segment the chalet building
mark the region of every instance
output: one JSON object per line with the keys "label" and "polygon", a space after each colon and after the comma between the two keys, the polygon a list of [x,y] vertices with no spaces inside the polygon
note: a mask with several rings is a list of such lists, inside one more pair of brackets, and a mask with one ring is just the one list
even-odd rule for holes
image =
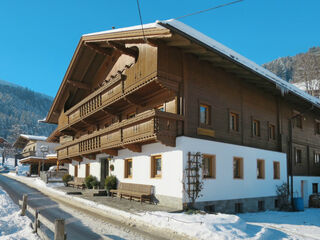
{"label": "chalet building", "polygon": [[189,194],[194,187],[192,180],[196,175],[189,165],[195,161],[201,161],[201,178],[203,185],[201,195],[196,201],[197,206],[228,212],[253,211],[277,208],[275,187],[293,178],[293,191],[306,198],[318,188],[320,171],[320,101],[279,78],[265,69],[199,32],[175,20],[170,20],[144,25],[144,31],[138,26],[95,33],[82,36],[46,120],[59,125],[49,138],[62,144],[57,148],[58,161],[70,163],[69,171],[72,176],[84,177],[90,174],[95,176],[103,183],[106,175],[114,175],[122,182],[153,185],[155,200],[164,205],[181,208],[190,201]]}
{"label": "chalet building", "polygon": [[[57,158],[47,158],[46,155],[55,153],[55,149],[58,145],[57,143],[47,142],[47,137],[43,136],[37,136],[21,134],[16,141],[13,146],[16,148],[21,150],[15,157],[16,161],[20,159],[19,163],[31,165],[29,171],[30,175],[39,175],[43,164],[44,170],[45,171],[49,169],[49,167],[57,164]],[[41,151],[42,146],[45,146],[46,152]]]}

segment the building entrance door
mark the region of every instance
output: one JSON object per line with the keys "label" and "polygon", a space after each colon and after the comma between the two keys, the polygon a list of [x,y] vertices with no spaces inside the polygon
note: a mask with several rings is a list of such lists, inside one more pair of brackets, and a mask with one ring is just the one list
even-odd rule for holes
{"label": "building entrance door", "polygon": [[103,189],[104,187],[106,177],[109,176],[109,162],[107,158],[102,158],[100,159],[101,165],[100,163],[101,168],[100,173],[100,188]]}

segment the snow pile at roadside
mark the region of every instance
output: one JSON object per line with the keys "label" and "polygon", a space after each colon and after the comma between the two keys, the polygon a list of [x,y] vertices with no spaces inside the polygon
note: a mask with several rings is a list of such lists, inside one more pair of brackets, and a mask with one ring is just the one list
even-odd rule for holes
{"label": "snow pile at roadside", "polygon": [[0,187],[0,240],[13,239],[29,239],[27,240],[39,239],[37,235],[33,234],[30,225],[31,221],[28,217],[24,216],[24,217],[20,216],[20,208],[13,202],[5,191]]}

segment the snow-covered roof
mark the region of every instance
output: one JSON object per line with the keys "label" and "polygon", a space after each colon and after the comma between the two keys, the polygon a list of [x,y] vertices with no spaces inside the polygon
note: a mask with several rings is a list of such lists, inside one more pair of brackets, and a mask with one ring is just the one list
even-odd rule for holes
{"label": "snow-covered roof", "polygon": [[[310,102],[320,108],[320,99],[312,96],[293,85],[280,78],[276,75],[263,67],[248,59],[236,52],[213,39],[200,32],[189,26],[179,21],[172,19],[169,20],[157,21],[154,23],[144,24],[143,27],[144,29],[153,28],[167,28],[173,30],[177,30],[212,49],[219,52],[229,58],[250,69],[268,79],[275,84],[280,89],[282,93],[290,92]],[[120,32],[128,31],[133,30],[138,30],[142,28],[140,24],[136,26],[116,29],[87,34],[82,35],[85,36],[90,36]]]}
{"label": "snow-covered roof", "polygon": [[259,74],[267,78],[276,84],[277,87],[283,92],[287,92],[289,91],[320,107],[320,99],[312,96],[293,85],[280,78],[273,73],[261,66],[248,59],[236,52],[202,33],[183,23],[172,19],[173,20],[160,21],[156,22],[166,27],[166,25],[170,26],[199,41],[211,48],[217,51],[239,63],[249,68]]}
{"label": "snow-covered roof", "polygon": [[20,134],[21,137],[26,139],[29,140],[42,141],[46,141],[47,137],[45,136],[38,136],[32,135]]}

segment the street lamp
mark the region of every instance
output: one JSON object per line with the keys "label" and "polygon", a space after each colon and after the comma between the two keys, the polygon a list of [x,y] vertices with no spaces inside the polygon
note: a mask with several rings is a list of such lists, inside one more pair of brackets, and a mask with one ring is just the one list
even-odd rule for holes
{"label": "street lamp", "polygon": [[44,171],[44,165],[45,153],[49,152],[48,151],[48,146],[44,145],[41,145],[40,147],[40,151],[41,151],[43,155],[42,164],[42,171]]}

